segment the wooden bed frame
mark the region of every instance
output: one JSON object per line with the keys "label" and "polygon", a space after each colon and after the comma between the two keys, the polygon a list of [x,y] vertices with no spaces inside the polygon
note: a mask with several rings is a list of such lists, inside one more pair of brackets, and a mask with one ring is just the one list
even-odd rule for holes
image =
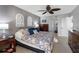
{"label": "wooden bed frame", "polygon": [[45,51],[32,47],[24,44],[18,41],[16,41],[17,45],[19,45],[25,48],[29,49],[38,53],[45,53]]}

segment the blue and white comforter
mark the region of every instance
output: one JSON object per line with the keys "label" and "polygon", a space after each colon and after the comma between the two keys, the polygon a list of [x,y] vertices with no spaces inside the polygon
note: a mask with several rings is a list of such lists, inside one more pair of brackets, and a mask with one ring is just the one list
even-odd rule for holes
{"label": "blue and white comforter", "polygon": [[28,34],[24,33],[23,34],[19,36],[20,32],[18,35],[16,32],[15,38],[18,37],[20,37],[21,40],[25,41],[25,42],[33,45],[41,49],[42,50],[43,50],[48,53],[49,52],[51,52],[53,47],[53,36],[54,36],[52,32],[39,32],[39,33],[31,35],[26,35]]}

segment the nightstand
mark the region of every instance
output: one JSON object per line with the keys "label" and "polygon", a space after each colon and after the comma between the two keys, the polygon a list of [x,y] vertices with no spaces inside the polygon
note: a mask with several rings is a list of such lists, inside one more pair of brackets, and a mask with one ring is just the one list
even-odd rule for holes
{"label": "nightstand", "polygon": [[[16,41],[14,36],[10,37],[12,36],[8,36],[8,38],[4,38],[6,39],[0,37],[0,46],[4,47],[4,48],[2,50],[3,52],[12,53],[10,52],[15,52],[16,50]],[[7,46],[8,44],[8,47],[5,47],[3,46]]]}

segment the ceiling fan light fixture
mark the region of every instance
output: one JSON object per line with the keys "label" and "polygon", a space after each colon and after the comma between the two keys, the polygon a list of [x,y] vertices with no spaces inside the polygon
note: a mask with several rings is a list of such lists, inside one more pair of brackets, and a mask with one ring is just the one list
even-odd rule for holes
{"label": "ceiling fan light fixture", "polygon": [[54,14],[54,11],[58,11],[62,9],[58,8],[54,8],[52,9],[50,5],[47,5],[46,8],[46,10],[39,10],[41,11],[45,11],[41,14],[43,15],[47,13],[47,12],[51,14]]}

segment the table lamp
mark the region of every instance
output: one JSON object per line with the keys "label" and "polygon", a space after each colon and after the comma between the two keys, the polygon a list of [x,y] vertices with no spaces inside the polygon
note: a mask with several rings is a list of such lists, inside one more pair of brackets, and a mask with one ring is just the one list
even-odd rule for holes
{"label": "table lamp", "polygon": [[33,24],[35,28],[38,28],[39,26],[38,22],[34,22],[34,24]]}

